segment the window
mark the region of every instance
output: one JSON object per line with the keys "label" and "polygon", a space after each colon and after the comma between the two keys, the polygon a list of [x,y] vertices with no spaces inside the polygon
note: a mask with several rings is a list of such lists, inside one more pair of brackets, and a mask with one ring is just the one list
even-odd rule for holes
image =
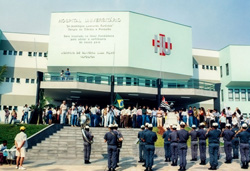
{"label": "window", "polygon": [[12,110],[12,106],[9,106],[9,110]]}
{"label": "window", "polygon": [[227,62],[226,67],[226,74],[228,77],[229,73],[229,64]]}
{"label": "window", "polygon": [[5,82],[9,82],[9,78],[7,76],[5,79]]}
{"label": "window", "polygon": [[33,56],[37,56],[37,52],[33,52]]}
{"label": "window", "polygon": [[222,103],[224,100],[224,93],[222,89],[221,91],[221,97]]}
{"label": "window", "polygon": [[2,110],[2,106],[0,104],[0,112]]}
{"label": "window", "polygon": [[235,89],[235,101],[240,101],[240,93],[239,89]]}
{"label": "window", "polygon": [[202,69],[205,69],[205,65],[202,65]]}
{"label": "window", "polygon": [[223,73],[222,66],[220,66],[220,73],[221,79],[223,77]]}
{"label": "window", "polygon": [[14,55],[16,56],[17,55],[17,51],[14,51]]}
{"label": "window", "polygon": [[242,101],[246,101],[246,89],[241,89],[241,99]]}
{"label": "window", "polygon": [[44,53],[44,57],[47,57],[47,53]]}
{"label": "window", "polygon": [[37,56],[42,57],[42,52],[39,52],[39,55]]}
{"label": "window", "polygon": [[29,79],[26,79],[25,82],[28,83],[29,83]]}
{"label": "window", "polygon": [[19,51],[19,56],[22,56],[23,52],[21,51]]}
{"label": "window", "polygon": [[7,55],[7,50],[4,50],[3,53],[3,55]]}
{"label": "window", "polygon": [[217,70],[217,68],[218,67],[214,66],[214,70]]}
{"label": "window", "polygon": [[250,89],[246,90],[248,91],[248,101],[250,101]]}
{"label": "window", "polygon": [[206,64],[206,69],[209,70],[209,66],[207,65]]}
{"label": "window", "polygon": [[10,51],[9,50],[8,55],[12,55],[12,51]]}
{"label": "window", "polygon": [[196,68],[198,68],[198,64],[194,64],[194,68],[198,69]]}
{"label": "window", "polygon": [[31,83],[34,84],[35,83],[35,79],[31,79]]}
{"label": "window", "polygon": [[16,78],[11,78],[11,83],[14,83],[15,79]]}
{"label": "window", "polygon": [[210,70],[213,70],[213,66],[210,66]]}
{"label": "window", "polygon": [[32,52],[28,52],[28,56],[32,56]]}
{"label": "window", "polygon": [[3,108],[4,110],[7,109],[7,106],[4,105]]}
{"label": "window", "polygon": [[20,83],[20,78],[16,78],[16,83]]}
{"label": "window", "polygon": [[18,107],[16,106],[14,106],[14,110],[18,111]]}
{"label": "window", "polygon": [[233,89],[228,89],[228,97],[229,101],[233,101]]}

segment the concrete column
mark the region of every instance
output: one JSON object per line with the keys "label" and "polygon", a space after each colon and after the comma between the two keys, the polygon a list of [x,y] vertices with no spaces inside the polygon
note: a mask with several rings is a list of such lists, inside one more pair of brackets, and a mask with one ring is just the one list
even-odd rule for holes
{"label": "concrete column", "polygon": [[214,109],[217,109],[218,111],[222,110],[220,108],[220,95],[221,87],[221,83],[217,83],[216,85],[215,83],[215,91],[216,91],[218,95],[217,98],[214,98]]}
{"label": "concrete column", "polygon": [[111,75],[111,85],[110,98],[110,104],[113,104],[114,102],[114,91],[115,79],[114,75]]}
{"label": "concrete column", "polygon": [[157,107],[159,107],[161,102],[161,90],[162,84],[161,83],[161,79],[159,79],[161,78],[157,79]]}

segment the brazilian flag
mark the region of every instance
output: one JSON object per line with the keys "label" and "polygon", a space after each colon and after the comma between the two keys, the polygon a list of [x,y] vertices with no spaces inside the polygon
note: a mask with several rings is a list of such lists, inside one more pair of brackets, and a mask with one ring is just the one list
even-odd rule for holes
{"label": "brazilian flag", "polygon": [[114,102],[114,106],[115,106],[120,109],[124,108],[124,101],[122,97],[118,94],[116,94],[116,98]]}

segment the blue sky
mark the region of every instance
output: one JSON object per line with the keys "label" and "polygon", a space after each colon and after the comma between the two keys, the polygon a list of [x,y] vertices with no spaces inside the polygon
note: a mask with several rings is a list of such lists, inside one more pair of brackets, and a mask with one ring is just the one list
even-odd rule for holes
{"label": "blue sky", "polygon": [[15,32],[49,34],[50,16],[51,12],[64,11],[110,11],[126,10],[137,12],[191,26],[192,27],[193,47],[198,48],[211,49],[218,50],[230,44],[237,44],[250,45],[250,1],[246,0],[0,0],[0,29],[4,31]]}

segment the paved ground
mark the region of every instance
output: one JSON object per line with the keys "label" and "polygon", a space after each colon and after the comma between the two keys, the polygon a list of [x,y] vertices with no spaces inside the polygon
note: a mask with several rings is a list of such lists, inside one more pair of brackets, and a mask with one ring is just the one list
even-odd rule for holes
{"label": "paved ground", "polygon": [[[102,159],[103,160],[91,160],[92,164],[90,165],[84,165],[82,160],[59,160],[57,162],[55,158],[55,160],[39,161],[32,161],[30,160],[25,162],[24,166],[30,171],[55,171],[53,170],[60,171],[76,171],[80,170],[89,171],[106,171],[107,169],[107,161]],[[123,158],[119,165],[121,166],[115,170],[119,171],[143,171],[145,167],[142,167],[142,164],[138,164],[136,159],[132,157],[130,158]],[[244,170],[240,168],[240,161],[238,160],[234,160],[232,164],[224,164],[224,158],[222,155],[222,157],[219,161],[219,167],[218,171],[235,171]],[[169,163],[165,163],[163,158],[155,158],[155,164],[153,168],[153,170],[162,171],[177,171],[179,167],[172,167]],[[190,171],[196,171],[207,170],[210,166],[208,162],[207,165],[203,166],[199,165],[199,162],[190,162],[188,157],[188,161],[187,170]],[[11,170],[15,170],[15,166],[3,165],[4,166],[0,166],[0,170],[4,170],[7,171]]]}

